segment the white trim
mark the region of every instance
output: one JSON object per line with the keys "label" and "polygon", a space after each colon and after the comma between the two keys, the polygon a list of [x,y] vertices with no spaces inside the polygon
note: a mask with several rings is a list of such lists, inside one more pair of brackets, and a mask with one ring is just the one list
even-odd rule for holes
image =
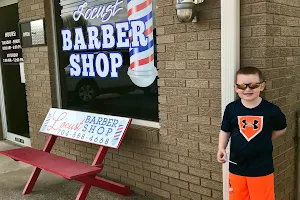
{"label": "white trim", "polygon": [[18,0],[0,0],[0,7],[3,7],[17,3],[18,3]]}
{"label": "white trim", "polygon": [[137,125],[148,127],[158,128],[159,130],[160,126],[158,122],[155,122],[151,121],[136,119],[132,119],[132,123],[130,124]]}
{"label": "white trim", "polygon": [[[4,92],[3,86],[2,73],[2,64],[1,64],[2,62],[0,61],[0,102],[1,116],[2,126],[3,138],[6,139],[7,137],[7,128],[6,111],[5,107]],[[2,59],[1,57],[0,55],[0,59]]]}
{"label": "white trim", "polygon": [[[235,100],[236,96],[233,86],[235,81],[235,72],[239,69],[240,63],[240,0],[235,0],[231,1],[225,0],[221,0],[221,96],[222,116],[227,104]],[[229,168],[228,161],[223,166],[223,200],[229,200],[229,195],[228,188]],[[229,156],[229,151],[230,141],[226,150]]]}
{"label": "white trim", "polygon": [[[22,146],[26,146],[31,147],[31,143],[30,138],[29,138],[19,135],[13,133],[7,132],[7,138],[5,139],[9,140],[9,141]],[[23,143],[19,142],[15,140],[17,138],[21,139],[25,142]]]}

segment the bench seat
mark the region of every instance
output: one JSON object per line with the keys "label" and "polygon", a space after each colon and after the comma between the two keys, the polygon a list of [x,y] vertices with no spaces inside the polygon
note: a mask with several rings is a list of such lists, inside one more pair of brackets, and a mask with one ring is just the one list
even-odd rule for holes
{"label": "bench seat", "polygon": [[0,151],[0,154],[10,157],[15,160],[20,161],[50,172],[61,176],[67,179],[72,180],[81,177],[89,175],[93,175],[102,171],[102,166],[100,167],[93,166],[75,161],[70,159],[59,156],[46,152],[32,148],[28,147],[20,148],[4,151]]}

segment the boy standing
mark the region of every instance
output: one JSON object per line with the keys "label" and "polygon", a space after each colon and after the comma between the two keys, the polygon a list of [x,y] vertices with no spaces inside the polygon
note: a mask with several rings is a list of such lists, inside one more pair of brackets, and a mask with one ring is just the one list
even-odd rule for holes
{"label": "boy standing", "polygon": [[265,84],[263,80],[261,71],[253,67],[246,67],[240,69],[236,74],[236,84],[233,86],[240,99],[228,104],[225,110],[219,135],[219,148],[217,158],[219,162],[224,163],[228,159],[225,150],[231,136],[229,172],[229,187],[230,200],[275,200],[274,189],[274,171],[272,154],[273,150],[272,140],[282,135],[286,130],[286,120],[285,116],[281,111],[279,107],[271,103],[260,97],[260,93],[265,88]]}

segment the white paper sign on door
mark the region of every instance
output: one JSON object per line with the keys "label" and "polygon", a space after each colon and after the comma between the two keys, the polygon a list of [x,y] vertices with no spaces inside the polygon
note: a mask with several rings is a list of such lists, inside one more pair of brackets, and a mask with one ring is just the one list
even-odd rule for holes
{"label": "white paper sign on door", "polygon": [[25,83],[26,80],[25,79],[24,63],[22,62],[19,63],[20,69],[20,73],[21,83]]}

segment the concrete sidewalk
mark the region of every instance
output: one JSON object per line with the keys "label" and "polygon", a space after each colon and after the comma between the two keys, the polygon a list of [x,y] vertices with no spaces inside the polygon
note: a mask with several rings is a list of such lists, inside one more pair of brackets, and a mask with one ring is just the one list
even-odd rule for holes
{"label": "concrete sidewalk", "polygon": [[[75,200],[80,187],[81,183],[74,181],[69,181],[56,175],[49,173],[45,171],[42,171],[34,188],[32,193],[26,195],[22,195],[23,189],[32,171],[33,167],[29,165],[25,164],[21,162],[17,162],[5,156],[0,155],[0,200]],[[124,197],[98,188],[92,187],[89,193],[87,200],[93,200],[97,199],[106,200],[151,200],[148,198],[144,197],[137,194],[134,194],[128,197]],[[5,141],[0,141],[0,150],[6,150],[19,147]]]}

